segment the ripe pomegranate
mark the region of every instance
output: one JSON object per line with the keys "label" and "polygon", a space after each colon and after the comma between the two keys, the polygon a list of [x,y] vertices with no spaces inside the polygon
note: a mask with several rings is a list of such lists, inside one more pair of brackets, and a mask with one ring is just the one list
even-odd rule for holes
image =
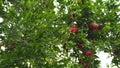
{"label": "ripe pomegranate", "polygon": [[118,53],[118,50],[113,50],[113,54],[116,55],[118,55],[119,51]]}
{"label": "ripe pomegranate", "polygon": [[102,29],[102,25],[98,25],[97,29],[100,30]]}
{"label": "ripe pomegranate", "polygon": [[85,53],[86,56],[93,56],[93,51],[89,50],[88,49]]}
{"label": "ripe pomegranate", "polygon": [[93,31],[94,32],[99,29],[98,26],[99,28],[99,24],[91,22],[90,24],[89,22],[89,29]]}
{"label": "ripe pomegranate", "polygon": [[84,68],[88,68],[88,64],[86,64],[85,63]]}
{"label": "ripe pomegranate", "polygon": [[78,47],[81,51],[83,47],[83,43],[81,42],[77,44]]}
{"label": "ripe pomegranate", "polygon": [[82,64],[82,60],[80,59],[78,63],[78,64]]}
{"label": "ripe pomegranate", "polygon": [[74,33],[78,33],[78,27],[76,26],[71,26],[70,28],[70,32]]}

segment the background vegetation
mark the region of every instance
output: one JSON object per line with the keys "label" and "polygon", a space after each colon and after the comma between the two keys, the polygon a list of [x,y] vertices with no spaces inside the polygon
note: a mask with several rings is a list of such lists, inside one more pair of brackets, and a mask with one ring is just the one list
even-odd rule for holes
{"label": "background vegetation", "polygon": [[[108,53],[112,56],[114,57],[112,61],[113,65],[120,67],[120,4],[119,0],[98,0],[94,1],[90,0],[0,0],[0,16],[4,21],[0,23],[0,37],[1,41],[0,44],[1,48],[5,47],[5,50],[1,49],[0,52],[0,68],[100,68],[99,64],[100,62],[96,53],[100,51],[104,51]],[[100,29],[91,30],[89,24],[91,22],[96,23],[101,26]],[[71,30],[73,26],[77,26],[77,31]],[[92,53],[88,54],[86,54],[86,53],[89,49]]]}

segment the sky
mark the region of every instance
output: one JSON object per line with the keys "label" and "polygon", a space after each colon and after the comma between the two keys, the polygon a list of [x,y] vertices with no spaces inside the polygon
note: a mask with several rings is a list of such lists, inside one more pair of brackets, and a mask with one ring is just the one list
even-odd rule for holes
{"label": "sky", "polygon": [[100,68],[107,68],[107,63],[109,66],[109,68],[118,68],[116,67],[111,67],[111,62],[113,57],[109,57],[109,54],[102,51],[96,54],[99,56],[99,60],[101,61],[100,67],[101,66]]}
{"label": "sky", "polygon": [[3,18],[0,17],[0,23],[3,22]]}

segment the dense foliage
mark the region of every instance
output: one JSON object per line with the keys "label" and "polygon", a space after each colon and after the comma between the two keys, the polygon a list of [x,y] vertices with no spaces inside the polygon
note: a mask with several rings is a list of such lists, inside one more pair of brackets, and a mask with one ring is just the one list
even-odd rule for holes
{"label": "dense foliage", "polygon": [[[120,5],[119,0],[98,0],[94,1],[90,0],[0,0],[0,16],[4,21],[0,23],[0,40],[1,38],[0,47],[1,47],[0,52],[0,68],[97,68],[101,67],[99,65],[100,61],[98,60],[98,56],[95,54],[99,52],[99,51],[103,51],[108,53],[112,56],[114,57],[112,61],[113,65],[120,67]],[[1,48],[5,47],[5,50]]]}

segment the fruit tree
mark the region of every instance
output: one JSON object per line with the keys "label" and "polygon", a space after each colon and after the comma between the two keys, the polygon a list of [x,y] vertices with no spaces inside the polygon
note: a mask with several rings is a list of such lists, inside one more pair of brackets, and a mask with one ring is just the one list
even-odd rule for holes
{"label": "fruit tree", "polygon": [[0,17],[2,20],[0,23],[0,68],[100,68],[100,60],[98,60],[98,56],[96,54],[101,51],[103,51],[107,53],[112,57],[113,57],[112,62],[112,66],[116,66],[119,68],[120,66],[120,1],[118,0],[0,0]]}

